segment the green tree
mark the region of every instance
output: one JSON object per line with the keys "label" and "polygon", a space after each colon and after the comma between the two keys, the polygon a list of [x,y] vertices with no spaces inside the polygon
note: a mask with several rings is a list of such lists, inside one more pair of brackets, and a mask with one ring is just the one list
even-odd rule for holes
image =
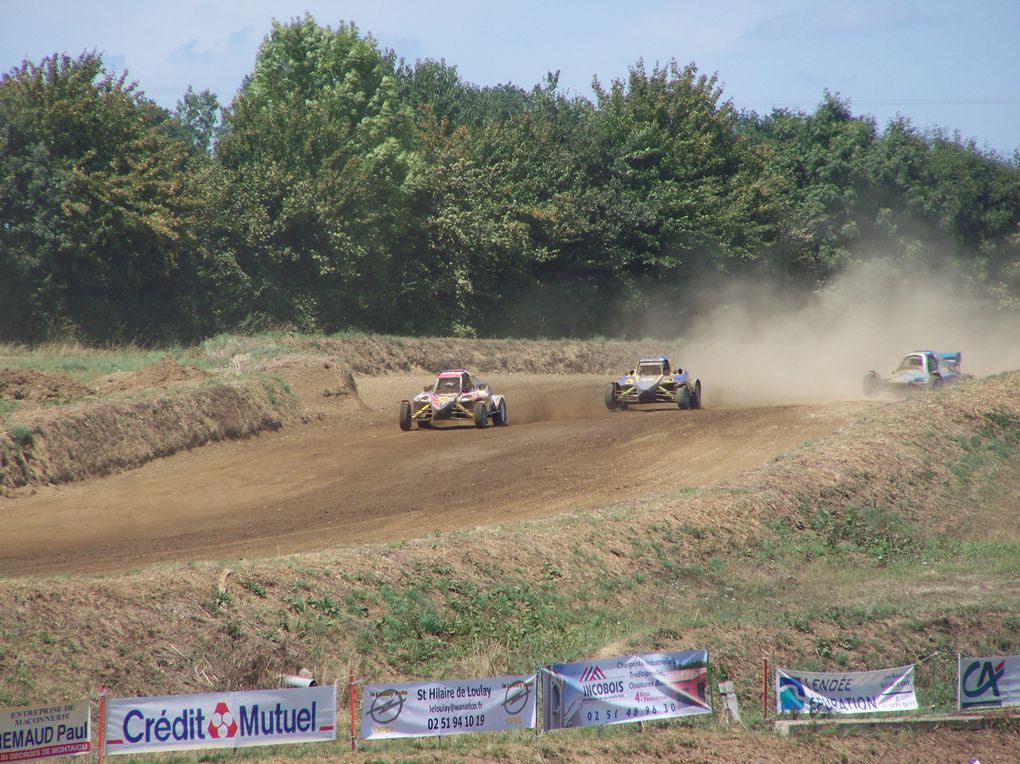
{"label": "green tree", "polygon": [[918,181],[910,190],[910,196],[915,206],[936,224],[954,245],[954,254],[961,255],[969,275],[980,283],[992,287],[1000,305],[1016,307],[1020,302],[1020,174],[1017,167],[981,153],[974,147],[949,138],[943,132],[936,132],[932,137],[930,154]]}
{"label": "green tree", "polygon": [[626,313],[668,302],[671,316],[682,319],[691,297],[707,275],[738,271],[759,257],[769,238],[775,238],[775,206],[767,186],[760,178],[749,143],[738,133],[732,105],[723,101],[716,77],[699,74],[693,63],[681,68],[675,61],[647,72],[641,62],[631,68],[627,81],[616,80],[607,88],[594,83],[598,105],[592,121],[594,140],[584,146],[586,201],[591,229],[598,230]]}
{"label": "green tree", "polygon": [[189,84],[187,92],[176,104],[175,113],[177,120],[190,138],[196,150],[206,153],[211,152],[220,112],[220,108],[217,96],[206,89],[196,94]]}
{"label": "green tree", "polygon": [[461,80],[455,66],[448,66],[444,60],[425,59],[417,61],[413,67],[402,62],[395,73],[401,97],[413,110],[416,123],[424,125],[434,124],[447,132],[464,124],[464,109],[473,91]]}
{"label": "green tree", "polygon": [[317,25],[311,15],[287,24],[276,23],[261,47],[253,70],[225,115],[216,150],[231,187],[251,202],[236,222],[236,264],[252,285],[250,313],[307,327],[386,329],[393,291],[386,278],[389,258],[407,223],[403,185],[410,171],[412,127],[411,110],[400,100],[391,52],[381,52],[371,37],[361,37],[355,26],[341,23],[336,30]]}
{"label": "green tree", "polygon": [[176,136],[168,113],[144,97],[125,77],[109,74],[98,55],[86,52],[76,59],[54,55],[37,65],[27,62],[0,78],[0,301],[5,307],[0,322],[0,337],[25,341],[70,334],[86,339],[149,339],[192,332],[198,319],[181,307],[188,302],[198,267],[191,227],[198,199],[188,194],[185,182],[190,147]]}
{"label": "green tree", "polygon": [[775,251],[780,261],[778,270],[823,281],[852,260],[851,250],[873,227],[879,213],[871,157],[876,140],[876,126],[871,118],[854,118],[847,102],[827,93],[812,116],[778,110],[760,123],[759,128],[765,140],[766,172],[785,186],[790,230],[785,248]]}
{"label": "green tree", "polygon": [[401,317],[400,331],[470,336],[498,331],[503,304],[528,281],[529,242],[526,228],[515,215],[516,203],[504,181],[475,153],[466,128],[459,128],[448,135],[443,124],[434,121],[431,127],[424,123],[419,136],[416,168],[408,182],[410,214],[415,223],[411,226],[392,260],[391,282],[398,287],[396,314]]}

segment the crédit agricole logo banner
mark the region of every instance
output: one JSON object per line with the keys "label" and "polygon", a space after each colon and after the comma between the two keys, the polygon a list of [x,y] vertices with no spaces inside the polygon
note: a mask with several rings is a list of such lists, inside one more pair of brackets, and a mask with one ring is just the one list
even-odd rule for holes
{"label": "cr\u00e9dit agricole logo banner", "polygon": [[960,657],[959,662],[959,704],[961,708],[996,707],[1020,705],[1020,656],[986,656],[982,657]]}

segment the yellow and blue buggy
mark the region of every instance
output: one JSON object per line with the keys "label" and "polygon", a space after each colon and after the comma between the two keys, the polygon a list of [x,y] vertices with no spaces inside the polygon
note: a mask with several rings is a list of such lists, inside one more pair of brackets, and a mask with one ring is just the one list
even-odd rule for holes
{"label": "yellow and blue buggy", "polygon": [[693,378],[688,370],[679,367],[673,368],[665,355],[641,357],[633,369],[616,381],[607,384],[604,393],[604,403],[609,410],[623,410],[634,404],[673,404],[684,410],[702,408],[702,386],[700,380]]}

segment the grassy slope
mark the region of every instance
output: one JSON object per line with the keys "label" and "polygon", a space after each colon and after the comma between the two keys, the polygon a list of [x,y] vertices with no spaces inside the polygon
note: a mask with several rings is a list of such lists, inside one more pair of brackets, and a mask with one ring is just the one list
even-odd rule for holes
{"label": "grassy slope", "polygon": [[[117,694],[161,694],[264,685],[305,666],[323,680],[342,680],[350,669],[366,681],[527,671],[537,663],[643,651],[708,647],[716,678],[736,681],[748,731],[722,732],[709,719],[668,726],[648,736],[620,728],[542,737],[494,737],[393,744],[377,749],[376,757],[424,760],[657,760],[683,749],[690,760],[745,761],[752,750],[763,760],[895,757],[890,750],[931,751],[931,761],[954,739],[779,741],[759,731],[761,663],[819,670],[871,668],[917,661],[920,703],[947,711],[954,696],[954,655],[1020,652],[1020,522],[1015,511],[1020,495],[1020,374],[1010,374],[875,410],[844,432],[814,443],[723,485],[609,506],[604,511],[388,545],[273,560],[148,569],[120,577],[0,580],[0,706],[56,701],[94,693],[101,682]],[[958,742],[992,761],[1017,737],[1015,726]],[[337,748],[309,748],[307,757],[341,754]]]}

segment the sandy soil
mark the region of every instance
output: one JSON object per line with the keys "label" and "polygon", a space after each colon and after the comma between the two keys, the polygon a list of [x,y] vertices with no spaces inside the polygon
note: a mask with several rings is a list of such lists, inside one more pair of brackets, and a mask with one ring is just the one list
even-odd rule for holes
{"label": "sandy soil", "polygon": [[510,427],[479,430],[469,425],[403,432],[396,424],[398,400],[413,395],[430,378],[413,375],[357,378],[360,397],[324,395],[335,375],[309,364],[282,373],[307,406],[311,418],[304,424],[244,441],[219,443],[151,463],[137,470],[63,487],[48,487],[0,501],[0,575],[123,570],[157,561],[255,557],[430,535],[434,532],[500,523],[601,506],[712,483],[768,461],[803,442],[835,431],[869,403],[847,402],[716,408],[685,412],[672,407],[635,407],[625,412],[607,412],[600,400],[605,377],[590,375],[490,375],[494,389],[508,397]]}

